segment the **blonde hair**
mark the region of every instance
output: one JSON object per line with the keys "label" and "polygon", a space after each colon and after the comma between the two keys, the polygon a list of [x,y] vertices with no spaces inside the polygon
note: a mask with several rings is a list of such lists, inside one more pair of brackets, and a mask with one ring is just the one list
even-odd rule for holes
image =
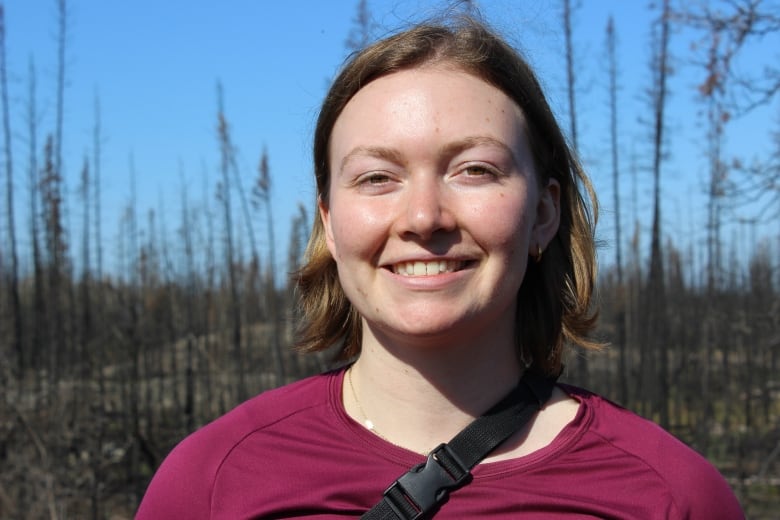
{"label": "blonde hair", "polygon": [[[538,263],[531,260],[518,294],[517,329],[518,355],[542,373],[552,374],[561,371],[563,347],[566,342],[589,348],[599,347],[587,337],[595,326],[597,313],[590,306],[596,275],[596,263],[594,238],[597,202],[592,186],[556,121],[537,79],[530,67],[518,53],[482,23],[470,18],[451,24],[422,24],[377,42],[352,57],[332,85],[322,105],[314,135],[314,163],[318,197],[327,205],[329,185],[329,141],[335,122],[350,99],[369,82],[397,71],[434,63],[446,63],[478,77],[501,90],[519,105],[527,120],[530,145],[541,186],[553,177],[560,185],[560,227]],[[362,334],[361,318],[346,297],[339,282],[336,264],[326,247],[324,229],[319,213],[315,211],[315,220],[306,252],[306,263],[294,276],[301,303],[302,318],[297,347],[306,352],[321,351],[337,345],[339,359],[351,359],[360,353]]]}

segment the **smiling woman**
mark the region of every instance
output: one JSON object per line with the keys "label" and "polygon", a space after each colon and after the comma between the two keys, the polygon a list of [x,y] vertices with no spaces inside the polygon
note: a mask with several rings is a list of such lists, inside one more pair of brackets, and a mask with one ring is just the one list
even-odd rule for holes
{"label": "smiling woman", "polygon": [[660,428],[587,391],[554,383],[562,368],[562,350],[566,342],[592,349],[588,335],[595,322],[590,303],[595,274],[593,227],[596,203],[588,180],[565,141],[532,72],[518,54],[481,24],[468,19],[448,25],[421,25],[377,43],[355,56],[336,80],[323,105],[314,138],[319,211],[308,249],[308,263],[297,276],[304,314],[300,348],[315,352],[338,344],[345,367],[258,396],[182,441],[153,478],[137,518],[337,518],[364,515],[368,518],[561,518],[740,518],[740,507],[724,480],[709,463]]}
{"label": "smiling woman", "polygon": [[[485,87],[489,85],[512,102],[508,112],[506,106],[480,113],[473,121],[482,128],[518,126],[513,131],[518,142],[504,142],[490,134],[463,133],[452,142],[443,144],[442,154],[477,148],[476,141],[488,148],[504,148],[504,155],[516,162],[513,168],[536,173],[538,187],[548,188],[550,179],[559,185],[551,187],[559,202],[559,229],[549,241],[544,263],[530,266],[532,273],[522,285],[517,300],[519,314],[525,317],[523,327],[516,328],[517,348],[529,350],[522,357],[533,360],[544,373],[553,374],[559,371],[564,340],[587,347],[596,347],[586,336],[596,323],[589,303],[595,277],[594,220],[577,187],[582,185],[595,211],[596,203],[589,181],[568,148],[534,75],[522,59],[505,59],[516,54],[501,39],[482,39],[480,34],[462,31],[446,41],[424,26],[378,43],[357,56],[336,81],[323,105],[315,137],[315,165],[321,208],[327,208],[331,185],[342,174],[345,164],[332,165],[332,136],[355,109],[348,109],[360,99],[364,85],[373,88],[371,81],[405,69],[412,75],[416,68],[441,67],[453,74],[459,71]],[[304,307],[309,320],[302,333],[300,345],[303,350],[322,350],[337,342],[343,343],[342,358],[350,359],[360,352],[363,329],[361,318],[344,294],[330,250],[324,247],[326,242],[321,220],[316,220],[310,245],[309,263],[302,271],[299,283]],[[422,110],[428,109],[425,93],[409,91],[405,98],[387,103],[384,119],[407,117],[402,123],[408,140],[414,141],[419,134],[431,131],[439,133],[444,126]],[[399,150],[387,148],[381,138],[371,146],[364,143],[345,152],[342,162],[352,160],[352,154],[400,163]],[[485,106],[493,103],[479,99],[482,90],[460,90],[460,98],[448,95],[449,112],[458,112],[468,105]],[[448,91],[449,85],[442,81],[435,96],[440,97]],[[546,243],[536,242],[533,255],[539,257]],[[352,114],[357,120],[374,113],[371,106],[367,112]],[[484,217],[495,225],[497,212],[492,211]],[[501,168],[484,166],[493,174],[501,173]],[[390,181],[386,171],[382,170],[382,184]],[[376,172],[372,172],[372,190],[377,181]],[[525,119],[533,120],[531,128],[525,128]],[[330,300],[321,300],[323,290]]]}

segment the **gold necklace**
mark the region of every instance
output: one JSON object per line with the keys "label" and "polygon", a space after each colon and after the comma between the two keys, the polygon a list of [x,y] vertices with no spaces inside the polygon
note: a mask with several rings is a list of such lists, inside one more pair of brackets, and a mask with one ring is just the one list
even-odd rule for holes
{"label": "gold necklace", "polygon": [[354,388],[352,377],[352,366],[347,370],[347,377],[352,396],[357,406],[359,412],[363,420],[363,426],[367,429],[381,438],[389,442],[375,427],[374,423],[368,418],[359,400],[356,392]]}
{"label": "gold necklace", "polygon": [[[352,367],[351,365],[346,374],[351,393],[360,414],[363,421],[362,423],[365,428],[385,441],[398,447],[409,450],[409,449],[390,440],[377,430],[373,422],[369,419],[362,406],[355,390],[352,378]],[[429,453],[428,451],[423,452],[415,450],[410,450],[416,453],[420,454],[427,457]]]}

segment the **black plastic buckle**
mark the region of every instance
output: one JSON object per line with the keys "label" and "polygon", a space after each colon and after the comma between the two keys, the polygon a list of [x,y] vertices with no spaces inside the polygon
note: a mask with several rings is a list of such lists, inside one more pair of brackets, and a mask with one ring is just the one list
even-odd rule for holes
{"label": "black plastic buckle", "polygon": [[[410,520],[420,519],[423,515],[429,512],[446,500],[450,490],[457,488],[464,484],[471,475],[468,469],[445,442],[433,450],[428,456],[426,462],[415,466],[393,483],[384,493],[388,504],[399,518]],[[415,512],[410,512],[408,505],[412,506]],[[402,500],[407,504],[398,503]]]}

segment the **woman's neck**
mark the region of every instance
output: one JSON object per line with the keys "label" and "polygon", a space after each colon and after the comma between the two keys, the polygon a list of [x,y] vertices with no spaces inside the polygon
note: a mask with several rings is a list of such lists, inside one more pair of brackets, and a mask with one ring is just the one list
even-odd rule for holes
{"label": "woman's neck", "polygon": [[365,327],[362,354],[345,378],[344,403],[348,413],[362,424],[370,420],[376,434],[395,444],[417,452],[426,452],[442,442],[448,441],[475,418],[491,407],[516,385],[522,372],[511,337],[492,337],[477,341],[453,343],[444,346],[419,344],[411,346],[379,337]]}

